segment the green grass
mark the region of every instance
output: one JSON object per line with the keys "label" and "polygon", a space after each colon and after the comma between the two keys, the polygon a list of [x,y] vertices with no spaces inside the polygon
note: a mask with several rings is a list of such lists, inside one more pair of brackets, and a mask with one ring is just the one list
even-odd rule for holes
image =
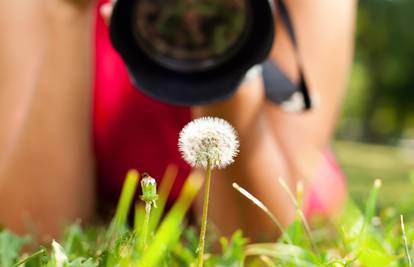
{"label": "green grass", "polygon": [[[351,196],[359,200],[359,206],[349,199],[342,214],[333,221],[319,221],[309,229],[298,204],[297,219],[285,229],[281,238],[273,243],[248,243],[239,230],[230,239],[220,238],[222,250],[214,254],[208,252],[204,258],[204,267],[294,267],[298,266],[309,267],[396,267],[411,266],[411,257],[414,253],[413,249],[414,233],[414,201],[411,196],[414,186],[408,177],[413,169],[413,165],[400,149],[394,148],[337,141],[334,147],[339,159],[349,178]],[[139,174],[133,171],[128,173],[116,213],[110,225],[84,229],[76,224],[68,227],[63,238],[57,243],[36,249],[30,254],[21,253],[22,245],[30,243],[30,237],[18,237],[4,229],[0,231],[0,267],[168,267],[193,267],[197,262],[197,248],[198,240],[196,231],[185,224],[185,214],[201,185],[201,179],[196,177],[190,178],[184,187],[183,192],[173,207],[164,218],[160,219],[173,180],[172,175],[175,171],[170,169],[159,189],[158,208],[151,215],[146,217],[141,203],[136,203],[134,226],[127,225],[128,213],[133,202],[132,197],[139,183]],[[392,207],[393,213],[387,208],[378,208],[378,203]],[[401,227],[400,214],[404,214],[405,226]],[[144,235],[147,242],[146,246],[140,245]],[[380,180],[374,181],[375,177],[383,179],[382,189]],[[150,223],[144,223],[145,217],[150,219]],[[296,204],[301,201],[293,200]]]}
{"label": "green grass", "polygon": [[372,185],[375,179],[382,179],[383,186],[379,195],[379,206],[400,206],[401,204],[414,199],[413,197],[414,187],[410,180],[410,176],[414,171],[414,158],[402,149],[394,147],[341,141],[334,142],[334,150],[342,167],[348,179],[349,191],[352,199],[356,200],[360,204],[365,202],[367,192]]}

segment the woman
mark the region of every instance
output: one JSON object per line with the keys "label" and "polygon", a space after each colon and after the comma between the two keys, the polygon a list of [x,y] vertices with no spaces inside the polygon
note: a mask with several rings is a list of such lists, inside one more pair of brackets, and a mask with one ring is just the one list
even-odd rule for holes
{"label": "woman", "polygon": [[[313,93],[319,97],[319,104],[308,114],[287,114],[265,100],[262,79],[258,77],[244,82],[232,98],[217,104],[188,109],[169,106],[143,96],[132,88],[122,63],[110,46],[102,14],[109,19],[111,6],[104,1],[80,0],[16,0],[0,3],[0,120],[2,127],[0,134],[0,223],[20,232],[26,231],[26,221],[34,222],[39,233],[56,235],[63,224],[78,218],[88,221],[93,217],[96,206],[96,182],[107,199],[114,199],[121,185],[126,169],[131,168],[150,172],[152,176],[160,177],[166,164],[173,162],[180,166],[179,182],[183,180],[189,170],[179,158],[176,148],[176,136],[180,128],[193,117],[206,116],[221,116],[235,126],[241,138],[241,153],[233,166],[215,175],[212,186],[210,219],[227,235],[240,226],[249,237],[258,238],[274,233],[274,227],[262,213],[232,190],[230,184],[236,181],[262,200],[285,225],[294,217],[294,210],[286,193],[277,181],[277,177],[283,177],[293,189],[298,179],[309,181],[308,191],[319,180],[338,188],[344,187],[339,178],[328,179],[341,176],[325,156],[342,98],[351,61],[355,1],[287,1],[292,16],[307,78]],[[291,45],[283,27],[278,23],[275,44],[271,57],[292,79],[296,79],[296,66]],[[330,191],[318,186],[319,204],[323,204],[324,211],[334,209],[342,199],[331,199],[344,193],[324,194]]]}

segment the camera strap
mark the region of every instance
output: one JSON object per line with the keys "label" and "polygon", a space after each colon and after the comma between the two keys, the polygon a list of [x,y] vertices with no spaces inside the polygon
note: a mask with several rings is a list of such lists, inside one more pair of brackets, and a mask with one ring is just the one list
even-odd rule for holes
{"label": "camera strap", "polygon": [[[263,65],[263,75],[266,91],[267,98],[278,104],[283,106],[287,106],[287,109],[292,110],[288,106],[293,104],[289,102],[295,102],[299,101],[302,103],[294,103],[295,107],[299,105],[301,110],[309,110],[312,106],[310,95],[304,72],[303,63],[300,57],[295,30],[288,10],[284,0],[277,0],[276,2],[282,22],[285,27],[295,53],[295,58],[298,66],[299,78],[298,84],[293,84],[271,59],[267,60]],[[297,110],[299,108],[292,108]]]}

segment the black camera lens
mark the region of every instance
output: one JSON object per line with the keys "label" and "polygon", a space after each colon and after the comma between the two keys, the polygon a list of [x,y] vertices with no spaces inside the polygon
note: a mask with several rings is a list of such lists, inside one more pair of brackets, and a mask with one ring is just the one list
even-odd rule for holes
{"label": "black camera lens", "polygon": [[249,31],[249,7],[246,0],[138,0],[134,6],[132,26],[134,37],[138,46],[150,57],[161,65],[171,70],[185,72],[204,71],[216,66],[230,59],[242,45]]}
{"label": "black camera lens", "polygon": [[247,71],[253,66],[261,63],[268,57],[273,44],[275,28],[275,13],[273,0],[117,0],[114,7],[110,25],[110,36],[112,44],[125,63],[132,81],[138,90],[149,96],[170,104],[191,106],[211,103],[228,98],[235,93]]}

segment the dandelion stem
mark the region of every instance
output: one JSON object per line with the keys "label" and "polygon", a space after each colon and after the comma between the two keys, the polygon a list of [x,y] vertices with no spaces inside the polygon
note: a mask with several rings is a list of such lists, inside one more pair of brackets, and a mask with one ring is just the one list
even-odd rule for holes
{"label": "dandelion stem", "polygon": [[141,251],[143,251],[146,249],[147,245],[148,236],[149,228],[150,215],[151,215],[152,204],[150,202],[146,202],[145,207],[145,215],[143,227],[142,232],[142,239],[140,249],[141,247]]}
{"label": "dandelion stem", "polygon": [[210,186],[212,167],[211,161],[209,158],[207,166],[207,171],[205,183],[204,197],[203,204],[203,208],[201,225],[199,241],[198,250],[198,261],[197,265],[198,267],[202,267],[204,262],[203,258],[204,258],[205,239],[207,224],[208,211],[209,197]]}
{"label": "dandelion stem", "polygon": [[158,199],[156,180],[150,176],[146,173],[144,173],[141,182],[142,193],[141,198],[145,203],[145,214],[142,232],[141,231],[142,238],[140,239],[139,246],[141,252],[145,250],[147,246],[148,235],[150,231],[150,226],[149,228],[152,207],[156,207],[156,202]]}

